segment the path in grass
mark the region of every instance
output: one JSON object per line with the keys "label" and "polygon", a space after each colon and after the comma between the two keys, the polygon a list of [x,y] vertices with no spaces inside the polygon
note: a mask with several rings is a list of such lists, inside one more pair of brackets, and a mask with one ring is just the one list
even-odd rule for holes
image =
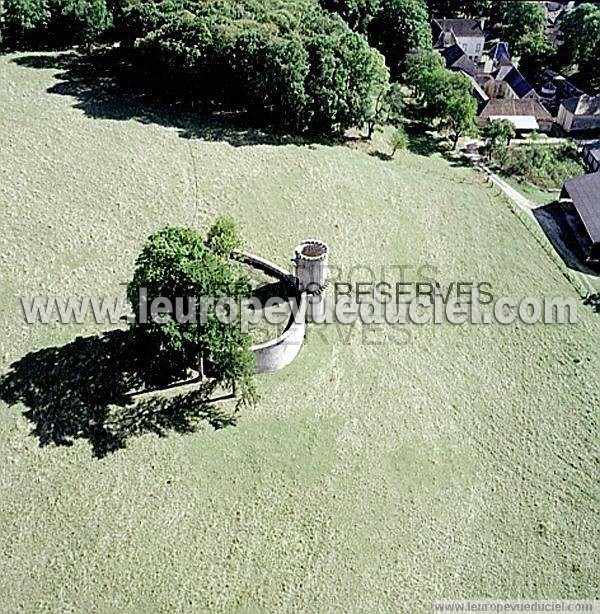
{"label": "path in grass", "polygon": [[[566,243],[564,235],[570,232],[570,228],[559,225],[553,217],[545,212],[546,207],[533,202],[512,186],[480,161],[476,164],[486,175],[496,185],[522,210],[530,217],[543,233],[549,234],[549,239],[558,250],[557,254],[560,258],[565,257],[567,265],[581,281],[588,292],[592,295],[600,290],[600,277],[598,273],[585,265]],[[539,223],[542,215],[545,222],[543,226]]]}

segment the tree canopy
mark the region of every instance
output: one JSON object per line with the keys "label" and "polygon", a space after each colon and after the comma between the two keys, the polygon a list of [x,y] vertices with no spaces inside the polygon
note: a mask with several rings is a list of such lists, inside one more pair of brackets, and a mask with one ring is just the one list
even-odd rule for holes
{"label": "tree canopy", "polygon": [[340,17],[325,10],[311,0],[272,0],[267,4],[250,1],[209,0],[178,9],[170,2],[157,4],[150,12],[143,4],[131,8],[125,15],[125,30],[130,23],[132,29],[126,36],[140,52],[153,77],[185,92],[186,96],[245,110],[258,120],[294,132],[312,132],[327,135],[339,134],[349,127],[363,124],[369,115],[374,99],[388,87],[388,72],[382,55],[371,47],[363,36],[351,30]]}
{"label": "tree canopy", "polygon": [[436,120],[440,126],[447,129],[451,135],[454,148],[460,136],[477,133],[476,120],[477,105],[472,93],[473,86],[470,80],[462,74],[447,69],[443,66],[443,62],[437,53],[426,50],[418,50],[409,55],[407,62],[407,81],[414,91],[419,115],[424,119],[429,121]]}
{"label": "tree canopy", "polygon": [[545,39],[544,32],[544,12],[540,3],[520,1],[516,2],[503,2],[498,4],[496,9],[497,13],[496,20],[500,25],[500,29],[503,39],[508,43],[513,54],[522,55],[531,51],[532,46]]}
{"label": "tree canopy", "polygon": [[600,86],[600,7],[586,3],[578,6],[566,15],[561,28],[564,40],[565,49],[568,53],[570,61],[578,64],[581,72],[596,85]]}
{"label": "tree canopy", "polygon": [[[167,227],[150,236],[137,259],[134,275],[128,286],[128,297],[138,317],[132,327],[148,364],[148,371],[155,379],[166,380],[188,369],[198,369],[201,360],[207,360],[212,366],[211,373],[217,382],[240,388],[242,402],[252,402],[254,398],[252,376],[254,372],[254,357],[250,349],[250,336],[234,323],[223,323],[217,316],[215,305],[206,304],[206,317],[201,317],[200,300],[232,298],[237,301],[250,294],[250,280],[240,264],[230,258],[231,248],[238,246],[238,234],[233,223],[219,220],[208,233],[208,241],[195,229],[183,227]],[[196,318],[180,317],[190,315],[195,310]],[[165,298],[170,302],[166,307],[162,302]],[[152,318],[152,308],[157,316]]]}
{"label": "tree canopy", "polygon": [[513,138],[515,137],[516,133],[514,125],[510,122],[506,120],[493,120],[488,123],[483,131],[483,136],[488,141],[488,145],[492,148],[498,144],[498,143],[508,145]]}
{"label": "tree canopy", "polygon": [[381,0],[380,9],[369,24],[369,40],[385,56],[387,64],[393,76],[399,76],[404,60],[409,52],[417,48],[431,48],[432,38],[426,6],[424,0]]}
{"label": "tree canopy", "polygon": [[5,0],[0,5],[0,43],[5,46],[17,48],[32,48],[45,47],[64,48],[79,44],[88,46],[100,37],[111,25],[112,18],[104,0]]}

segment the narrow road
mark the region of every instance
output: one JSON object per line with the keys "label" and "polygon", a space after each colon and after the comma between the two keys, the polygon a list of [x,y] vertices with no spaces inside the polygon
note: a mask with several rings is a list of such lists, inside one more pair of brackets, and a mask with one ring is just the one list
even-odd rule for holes
{"label": "narrow road", "polygon": [[[531,201],[505,181],[484,164],[478,154],[467,155],[472,159],[475,166],[488,177],[496,185],[522,210],[527,213],[547,236],[557,252],[558,256],[563,259],[571,271],[580,278],[588,292],[592,294],[598,292],[589,278],[597,278],[597,273],[585,266],[565,242],[563,237],[564,231],[551,216],[543,211],[544,205],[539,205]],[[544,217],[545,223],[544,228],[540,223],[540,217]],[[538,208],[538,216],[533,213]]]}

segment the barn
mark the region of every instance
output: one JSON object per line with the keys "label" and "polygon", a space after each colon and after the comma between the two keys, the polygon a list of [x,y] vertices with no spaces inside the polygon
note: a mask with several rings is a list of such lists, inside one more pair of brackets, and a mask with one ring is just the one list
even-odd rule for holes
{"label": "barn", "polygon": [[571,200],[575,210],[582,223],[585,232],[583,238],[581,247],[587,260],[591,262],[600,262],[600,173],[596,172],[571,179],[565,182],[561,194],[561,198]]}

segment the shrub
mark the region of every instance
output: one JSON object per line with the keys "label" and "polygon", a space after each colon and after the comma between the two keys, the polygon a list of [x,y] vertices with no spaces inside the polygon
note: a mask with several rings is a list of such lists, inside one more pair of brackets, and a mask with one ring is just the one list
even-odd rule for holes
{"label": "shrub", "polygon": [[394,131],[391,136],[389,142],[391,148],[391,152],[390,157],[393,158],[398,150],[402,150],[408,148],[409,140],[405,130],[402,126],[398,126]]}
{"label": "shrub", "polygon": [[241,246],[242,242],[236,223],[230,218],[220,217],[209,230],[207,236],[207,245],[217,254],[225,257],[229,257],[233,251]]}
{"label": "shrub", "polygon": [[89,46],[100,38],[109,27],[112,21],[105,0],[5,0],[1,39],[4,46],[19,48],[57,47],[62,48],[78,45]]}
{"label": "shrub", "polygon": [[98,40],[111,24],[111,17],[104,0],[5,0],[1,39],[4,46],[16,48],[40,48],[45,47],[62,48],[77,45],[89,46]]}
{"label": "shrub", "polygon": [[555,189],[561,187],[566,179],[581,174],[585,171],[576,147],[570,144],[556,146],[552,145],[545,145],[535,141],[532,143],[515,147],[498,144],[490,151],[491,158],[507,173],[523,179],[545,189]]}

